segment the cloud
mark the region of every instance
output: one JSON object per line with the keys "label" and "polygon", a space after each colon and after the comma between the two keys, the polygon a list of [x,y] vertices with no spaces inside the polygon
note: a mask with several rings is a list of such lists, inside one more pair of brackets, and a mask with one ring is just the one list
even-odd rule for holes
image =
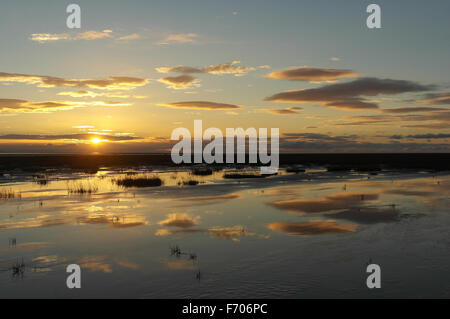
{"label": "cloud", "polygon": [[[92,98],[100,96],[108,97],[113,98],[128,98],[132,97],[130,95],[113,92],[99,93],[90,91],[82,90],[84,91],[79,91],[59,92],[58,95],[64,96],[68,96],[76,98],[88,97]],[[133,96],[134,98],[138,98],[137,96]]]}
{"label": "cloud", "polygon": [[43,33],[40,33],[36,34],[32,34],[30,38],[30,40],[42,43],[47,42],[51,42],[63,40],[69,40],[71,39],[70,35],[66,33],[56,34]]}
{"label": "cloud", "polygon": [[414,102],[417,104],[432,105],[450,105],[450,93],[445,92],[443,93],[435,93],[427,94],[424,100]]}
{"label": "cloud", "polygon": [[308,133],[285,133],[280,139],[280,151],[290,153],[326,153],[360,153],[389,152],[393,153],[404,152],[449,152],[448,144],[442,143],[406,143],[394,142],[386,138],[386,142],[369,142],[362,140],[357,135],[336,136],[332,136],[324,134]]}
{"label": "cloud", "polygon": [[0,99],[0,113],[46,113],[58,111],[71,110],[75,108],[93,106],[128,106],[132,104],[119,102],[107,101],[79,102],[63,101],[46,101],[40,102],[30,101],[18,99]]}
{"label": "cloud", "polygon": [[448,109],[442,108],[420,107],[406,107],[406,108],[386,109],[378,110],[382,113],[391,113],[395,114],[400,113],[415,113],[433,111],[445,111]]}
{"label": "cloud", "polygon": [[81,33],[80,33],[73,38],[75,40],[94,40],[99,39],[110,38],[112,37],[112,33],[111,30],[105,30],[101,32],[95,31],[88,31]]}
{"label": "cloud", "polygon": [[0,140],[22,140],[20,141],[27,140],[51,141],[58,140],[72,140],[89,141],[96,137],[103,139],[101,140],[114,141],[129,141],[139,139],[141,138],[127,135],[113,135],[101,133],[89,133],[87,134],[74,134],[52,135],[28,135],[18,134],[0,135]]}
{"label": "cloud", "polygon": [[276,94],[265,99],[267,101],[305,103],[319,103],[323,106],[346,110],[363,109],[378,109],[378,104],[366,101],[362,96],[374,96],[382,94],[386,94],[390,95],[411,92],[418,92],[430,90],[432,86],[425,86],[414,82],[402,80],[383,79],[373,78],[361,78],[350,82],[328,85],[318,88],[289,91]]}
{"label": "cloud", "polygon": [[329,81],[335,80],[341,78],[351,77],[355,77],[359,75],[351,70],[341,69],[310,68],[308,67],[302,67],[298,68],[293,68],[277,72],[270,73],[265,77],[272,79],[284,80],[295,81],[310,81],[314,82]]}
{"label": "cloud", "polygon": [[275,231],[279,231],[284,232],[291,235],[306,236],[311,235],[317,235],[336,234],[354,232],[356,231],[357,226],[352,224],[339,224],[335,221],[330,220],[326,221],[313,221],[302,223],[286,223],[284,222],[272,223],[268,225],[268,228]]}
{"label": "cloud", "polygon": [[105,90],[129,90],[146,85],[149,81],[147,79],[132,77],[109,77],[106,79],[78,79],[62,78],[49,76],[6,73],[0,72],[0,82],[13,82],[31,84],[36,84],[40,87],[86,87]]}
{"label": "cloud", "polygon": [[183,89],[187,89],[193,87],[198,87],[200,86],[199,81],[198,79],[189,75],[179,75],[181,76],[172,77],[168,77],[162,78],[158,80],[159,82],[164,83],[168,85],[167,88],[178,90]]}
{"label": "cloud", "polygon": [[450,120],[450,110],[435,111],[436,110],[425,114],[412,114],[390,115],[379,115],[357,116],[344,117],[343,120],[346,120],[346,122],[335,123],[334,125],[341,126],[372,125],[385,125],[393,123],[404,122],[421,122],[420,124],[403,126],[406,127],[429,128],[448,128]]}
{"label": "cloud", "polygon": [[116,39],[120,41],[125,41],[136,40],[141,38],[141,35],[137,34],[138,33],[134,33],[132,34],[131,34],[119,37],[119,38]]}
{"label": "cloud", "polygon": [[35,33],[30,36],[30,40],[42,43],[49,42],[61,41],[82,40],[94,40],[108,38],[112,38],[113,36],[111,30],[97,31],[92,30],[84,32],[73,35],[66,33],[55,34],[45,33]]}
{"label": "cloud", "polygon": [[401,135],[394,135],[389,138],[393,139],[436,139],[446,139],[450,138],[450,134],[446,134],[440,133],[442,134],[425,134],[409,135],[405,136]]}
{"label": "cloud", "polygon": [[280,115],[296,115],[300,113],[299,111],[303,109],[304,108],[298,107],[288,107],[290,108],[280,109],[268,109],[264,111],[271,114]]}
{"label": "cloud", "polygon": [[197,219],[199,218],[193,218],[188,215],[189,214],[182,213],[184,214],[175,213],[173,214],[169,214],[167,219],[162,221],[158,223],[159,225],[166,226],[182,228],[189,228],[197,225]]}
{"label": "cloud", "polygon": [[203,69],[205,73],[222,75],[220,74],[232,74],[236,76],[241,76],[246,74],[251,71],[256,70],[254,69],[256,68],[237,65],[241,62],[237,61],[233,61],[232,63],[227,63],[216,65],[211,65]]}
{"label": "cloud", "polygon": [[340,61],[340,58],[338,57],[331,57],[330,60],[332,61],[336,61],[334,62]]}
{"label": "cloud", "polygon": [[160,73],[178,73],[187,74],[204,73],[202,69],[195,68],[181,65],[177,66],[171,67],[162,67],[156,68],[156,71]]}
{"label": "cloud", "polygon": [[176,108],[199,109],[208,110],[228,110],[239,109],[242,107],[238,105],[220,103],[204,101],[187,101],[185,102],[180,102],[168,103],[160,104],[158,105],[167,107]]}
{"label": "cloud", "polygon": [[168,35],[165,39],[159,42],[158,43],[158,44],[165,45],[172,43],[192,43],[196,42],[196,38],[198,38],[198,35],[194,33],[181,33],[179,34],[172,34]]}
{"label": "cloud", "polygon": [[170,67],[162,67],[156,68],[156,71],[160,73],[170,73],[193,74],[212,74],[219,75],[228,74],[232,74],[236,76],[242,76],[256,69],[253,67],[241,66],[239,61],[232,61],[234,62],[207,66],[208,67],[199,68],[191,67],[182,65]]}

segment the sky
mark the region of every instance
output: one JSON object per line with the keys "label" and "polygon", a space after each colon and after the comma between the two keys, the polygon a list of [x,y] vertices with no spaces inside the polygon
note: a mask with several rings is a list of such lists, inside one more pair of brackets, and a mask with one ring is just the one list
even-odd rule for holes
{"label": "sky", "polygon": [[[0,153],[62,153],[157,152],[171,150],[170,134],[175,128],[184,127],[193,130],[194,120],[203,120],[203,127],[232,128],[280,128],[281,151],[290,152],[448,152],[450,135],[450,18],[450,1],[364,1],[358,0],[338,1],[259,1],[255,0],[127,1],[26,1],[1,1],[0,8]],[[81,29],[68,29],[66,8],[71,2],[81,6]],[[366,7],[375,2],[381,7],[381,29],[368,29]]]}

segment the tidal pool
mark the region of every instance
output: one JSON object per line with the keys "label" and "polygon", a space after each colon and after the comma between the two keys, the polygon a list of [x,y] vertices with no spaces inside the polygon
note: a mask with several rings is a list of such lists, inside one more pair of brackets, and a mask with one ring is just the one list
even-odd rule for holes
{"label": "tidal pool", "polygon": [[[263,178],[225,179],[226,170],[196,175],[187,170],[137,168],[125,171],[104,168],[94,174],[71,171],[53,171],[33,176],[27,173],[13,172],[0,178],[0,298],[84,298],[276,298],[437,297],[448,298],[450,294],[450,195],[450,175],[444,173],[384,171],[374,174],[328,172],[320,168],[295,174],[282,171],[279,175]],[[160,178],[162,186],[137,188],[118,186],[117,179],[144,177]],[[382,289],[369,290],[366,285],[366,268],[369,263],[380,264],[382,271]],[[66,285],[66,266],[77,263],[82,269],[82,289],[68,289]]]}

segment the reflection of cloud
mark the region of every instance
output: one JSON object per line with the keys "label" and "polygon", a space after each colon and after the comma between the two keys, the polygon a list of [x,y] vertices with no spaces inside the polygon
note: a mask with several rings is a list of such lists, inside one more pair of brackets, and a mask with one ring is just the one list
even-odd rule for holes
{"label": "reflection of cloud", "polygon": [[[14,246],[15,251],[16,250],[25,251],[34,251],[44,249],[49,247],[51,243],[47,242],[25,242],[23,243],[19,243]],[[0,250],[0,252],[6,252],[10,249],[7,247],[5,248],[1,247]]]}
{"label": "reflection of cloud", "polygon": [[339,219],[344,219],[352,221],[363,224],[368,224],[393,222],[398,221],[400,216],[400,212],[392,208],[385,209],[369,208],[359,208],[355,209],[352,209],[337,213],[327,214],[326,216],[330,218]]}
{"label": "reflection of cloud", "polygon": [[229,104],[220,103],[204,101],[187,101],[185,102],[180,102],[168,103],[160,104],[158,105],[173,108],[182,108],[193,109],[214,110],[222,110],[239,109],[242,107],[241,106]]}
{"label": "reflection of cloud", "polygon": [[292,200],[278,201],[272,202],[269,204],[277,208],[293,212],[317,213],[335,210],[346,209],[350,207],[355,205],[357,206],[361,205],[363,201],[368,200],[374,200],[378,199],[378,194],[370,194],[348,193],[341,193],[323,197],[318,200]]}
{"label": "reflection of cloud", "polygon": [[238,194],[227,194],[227,195],[207,196],[189,197],[181,198],[177,198],[178,201],[212,201],[221,200],[236,199],[242,197]]}
{"label": "reflection of cloud", "polygon": [[208,233],[217,238],[226,239],[230,239],[234,241],[239,241],[239,238],[242,237],[256,236],[256,234],[247,231],[245,227],[240,225],[228,227],[214,227],[206,229],[193,229],[191,228],[179,230],[158,230],[155,235],[162,236],[166,236],[179,234],[192,233]]}
{"label": "reflection of cloud", "polygon": [[171,270],[193,270],[196,268],[195,267],[192,262],[193,261],[185,260],[173,260],[161,259],[163,260],[159,260],[163,263]]}
{"label": "reflection of cloud", "polygon": [[196,78],[189,75],[179,75],[181,76],[172,77],[168,77],[162,78],[158,80],[159,82],[164,83],[168,85],[167,88],[176,89],[174,90],[187,89],[193,87],[193,86],[198,87],[201,85],[197,83],[200,81]]}
{"label": "reflection of cloud", "polygon": [[126,259],[117,259],[116,262],[119,266],[130,269],[135,270],[139,269],[140,267],[139,265],[130,261]]}
{"label": "reflection of cloud", "polygon": [[0,222],[0,230],[13,229],[19,229],[38,228],[58,226],[69,225],[107,225],[111,228],[127,228],[140,226],[148,224],[147,223],[144,216],[128,214],[129,215],[115,215],[111,213],[107,214],[91,213],[86,214],[84,213],[75,214],[72,212],[67,213],[63,213],[51,215],[43,214],[45,215],[40,215],[34,218],[23,219],[15,221],[13,220],[9,220],[4,222]]}
{"label": "reflection of cloud", "polygon": [[146,79],[131,77],[109,77],[105,79],[78,79],[62,78],[49,76],[6,73],[0,72],[0,82],[14,82],[30,84],[36,84],[40,87],[86,87],[98,89],[115,90],[129,90],[146,85],[149,81]]}
{"label": "reflection of cloud", "polygon": [[378,104],[365,100],[362,96],[374,96],[382,94],[397,94],[411,92],[417,92],[426,91],[432,88],[431,86],[425,86],[414,82],[402,80],[383,79],[373,78],[361,78],[350,82],[328,85],[318,88],[288,91],[276,94],[265,99],[267,101],[305,103],[319,103],[323,106],[346,110],[359,109],[378,109]]}
{"label": "reflection of cloud", "polygon": [[278,72],[273,72],[267,75],[267,78],[274,79],[282,80],[299,81],[329,81],[339,79],[339,78],[354,77],[358,76],[358,74],[350,70],[340,69],[311,68],[308,67],[302,67],[298,68],[293,68],[285,70]]}
{"label": "reflection of cloud", "polygon": [[357,226],[352,224],[339,224],[335,221],[330,220],[328,221],[313,221],[302,223],[285,223],[281,222],[277,223],[272,223],[268,225],[268,228],[275,231],[280,231],[292,235],[306,236],[311,235],[316,235],[335,234],[352,232],[356,231]]}
{"label": "reflection of cloud", "polygon": [[105,273],[112,273],[112,265],[104,262],[105,257],[99,256],[85,256],[87,257],[82,257],[78,262],[78,263],[82,269],[88,269],[91,271],[101,271]]}
{"label": "reflection of cloud", "polygon": [[197,225],[197,221],[195,221],[199,218],[193,218],[187,214],[183,213],[172,213],[174,214],[169,214],[167,219],[159,222],[158,224],[162,225],[163,226],[167,226],[183,228],[187,228],[192,227]]}

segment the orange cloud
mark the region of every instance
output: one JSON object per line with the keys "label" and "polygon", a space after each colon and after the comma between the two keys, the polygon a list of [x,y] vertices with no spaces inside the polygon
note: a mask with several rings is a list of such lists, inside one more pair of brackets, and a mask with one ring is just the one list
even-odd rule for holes
{"label": "orange cloud", "polygon": [[190,109],[211,110],[226,110],[239,109],[242,107],[238,105],[220,103],[205,101],[187,101],[185,102],[180,102],[168,103],[160,104],[158,105],[173,108],[185,108]]}
{"label": "orange cloud", "polygon": [[131,77],[109,77],[106,79],[80,79],[82,80],[48,76],[34,75],[18,74],[6,73],[0,72],[0,82],[13,82],[31,84],[36,84],[40,87],[86,87],[107,90],[129,90],[146,85],[149,81],[147,79]]}
{"label": "orange cloud", "polygon": [[351,77],[355,77],[360,74],[354,72],[350,70],[342,69],[331,69],[317,68],[301,67],[299,68],[293,68],[285,70],[278,72],[273,72],[267,75],[267,78],[273,79],[295,81],[315,81],[313,82],[322,81],[330,81],[335,80],[341,78]]}
{"label": "orange cloud", "polygon": [[168,84],[167,88],[176,89],[174,90],[187,89],[193,87],[193,86],[198,87],[201,85],[197,83],[200,81],[196,78],[189,75],[179,75],[181,76],[171,77],[167,77],[159,79],[158,81],[162,83]]}

